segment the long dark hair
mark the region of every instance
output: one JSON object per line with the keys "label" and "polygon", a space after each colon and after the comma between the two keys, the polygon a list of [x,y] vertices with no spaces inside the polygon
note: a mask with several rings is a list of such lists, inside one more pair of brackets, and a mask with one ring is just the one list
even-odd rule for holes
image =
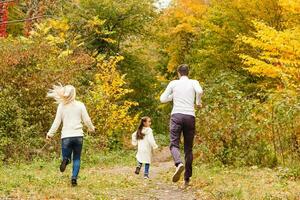
{"label": "long dark hair", "polygon": [[143,117],[142,117],[140,121],[140,123],[137,130],[136,137],[137,140],[142,140],[144,138],[145,134],[142,133],[142,130],[144,126],[144,123],[147,122],[148,118],[149,119],[151,118],[147,116]]}

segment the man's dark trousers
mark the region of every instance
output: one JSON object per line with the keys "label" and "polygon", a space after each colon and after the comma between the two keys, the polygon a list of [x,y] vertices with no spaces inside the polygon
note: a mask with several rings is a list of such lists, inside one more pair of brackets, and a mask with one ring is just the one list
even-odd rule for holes
{"label": "man's dark trousers", "polygon": [[184,141],[185,164],[185,172],[184,176],[185,180],[188,180],[192,175],[192,171],[193,153],[192,151],[193,147],[193,143],[195,132],[195,117],[191,115],[182,114],[178,113],[174,113],[176,114],[172,114],[170,122],[170,150],[176,165],[180,163],[182,163],[180,155],[180,141],[181,133],[183,133]]}

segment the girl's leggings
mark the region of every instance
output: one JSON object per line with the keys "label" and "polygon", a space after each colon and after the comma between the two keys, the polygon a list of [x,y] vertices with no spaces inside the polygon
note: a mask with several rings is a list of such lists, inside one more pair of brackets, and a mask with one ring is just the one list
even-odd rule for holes
{"label": "girl's leggings", "polygon": [[[145,163],[144,176],[148,176],[149,175],[149,171],[150,165],[149,163]],[[143,163],[138,162],[138,167],[141,168],[143,164]]]}

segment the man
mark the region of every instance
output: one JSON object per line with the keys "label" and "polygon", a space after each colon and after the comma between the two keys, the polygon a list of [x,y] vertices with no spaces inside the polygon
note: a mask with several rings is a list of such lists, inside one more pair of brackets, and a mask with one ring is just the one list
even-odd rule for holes
{"label": "man", "polygon": [[[173,100],[173,109],[171,114],[170,127],[170,150],[174,160],[176,168],[175,172],[172,179],[173,182],[177,182],[180,178],[181,174],[185,168],[184,178],[185,182],[185,186],[188,186],[192,175],[192,169],[193,155],[192,151],[195,132],[195,113],[194,104],[196,98],[196,104],[198,108],[202,107],[201,100],[201,96],[203,92],[202,88],[197,80],[188,79],[189,69],[188,65],[184,64],[179,66],[177,72],[178,72],[179,80],[175,80],[170,82],[166,89],[160,97],[160,102],[165,103]],[[185,167],[183,164],[180,154],[180,142],[181,132],[183,132],[184,141]]]}

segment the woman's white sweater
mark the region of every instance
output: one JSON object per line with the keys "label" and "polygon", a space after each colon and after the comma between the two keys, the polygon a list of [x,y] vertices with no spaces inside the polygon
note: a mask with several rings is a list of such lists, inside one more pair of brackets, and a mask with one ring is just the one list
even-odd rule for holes
{"label": "woman's white sweater", "polygon": [[83,136],[83,126],[81,122],[83,121],[90,131],[94,131],[94,127],[89,116],[85,106],[82,102],[76,101],[74,101],[70,103],[65,105],[62,103],[59,104],[57,110],[55,119],[50,129],[47,134],[47,135],[52,136],[55,134],[58,129],[62,121],[63,125],[61,134],[61,138],[74,137]]}

